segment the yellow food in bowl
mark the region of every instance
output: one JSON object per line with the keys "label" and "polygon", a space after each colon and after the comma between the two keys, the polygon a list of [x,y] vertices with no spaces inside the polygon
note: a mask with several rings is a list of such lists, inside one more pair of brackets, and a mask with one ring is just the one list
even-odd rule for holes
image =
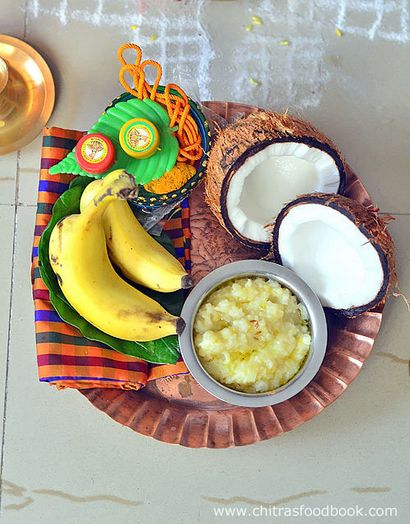
{"label": "yellow food in bowl", "polygon": [[307,311],[291,291],[274,280],[260,277],[243,277],[226,282],[208,295],[199,308],[194,321],[194,345],[199,359],[203,367],[214,379],[230,388],[247,393],[262,393],[274,390],[285,384],[298,373],[309,352],[311,343]]}

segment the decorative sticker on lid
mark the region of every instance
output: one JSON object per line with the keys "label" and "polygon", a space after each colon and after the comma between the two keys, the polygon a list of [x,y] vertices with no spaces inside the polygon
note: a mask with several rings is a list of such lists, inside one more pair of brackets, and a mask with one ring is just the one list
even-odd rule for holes
{"label": "decorative sticker on lid", "polygon": [[135,158],[146,158],[153,155],[158,150],[159,140],[159,134],[155,125],[151,122],[145,119],[139,118],[135,118],[125,123],[121,129],[119,138],[122,147],[126,153]]}
{"label": "decorative sticker on lid", "polygon": [[99,133],[92,133],[84,136],[78,143],[76,149],[76,157],[79,164],[86,172],[97,174],[102,173],[108,170],[113,164],[115,160],[115,150],[111,141],[105,136]]}
{"label": "decorative sticker on lid", "polygon": [[93,163],[98,163],[105,159],[108,152],[108,148],[105,140],[99,137],[92,136],[85,140],[81,148],[81,154],[84,159],[88,162]]}

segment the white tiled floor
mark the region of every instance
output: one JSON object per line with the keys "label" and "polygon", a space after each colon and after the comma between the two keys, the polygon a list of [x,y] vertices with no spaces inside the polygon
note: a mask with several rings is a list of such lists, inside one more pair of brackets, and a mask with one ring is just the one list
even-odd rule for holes
{"label": "white tiled floor", "polygon": [[37,196],[38,176],[40,161],[41,142],[42,142],[41,136],[38,136],[32,143],[27,146],[20,152],[19,165],[19,179],[20,177],[18,192],[18,204],[29,205],[36,205],[37,201]]}
{"label": "white tiled floor", "polygon": [[5,204],[11,205],[15,203],[16,182],[17,162],[17,153],[16,152],[3,156],[1,159],[0,188],[0,205]]}
{"label": "white tiled floor", "polygon": [[[259,519],[216,518],[213,507],[233,507],[229,499],[239,497],[239,504],[248,510],[289,497],[289,505],[328,506],[398,507],[399,517],[379,519],[382,523],[404,523],[410,521],[408,464],[409,460],[409,313],[402,298],[391,298],[386,308],[382,328],[372,354],[355,382],[338,401],[316,418],[283,437],[251,446],[229,450],[193,450],[165,445],[131,432],[95,409],[76,391],[57,391],[37,381],[30,275],[30,262],[41,138],[19,152],[0,158],[0,415],[6,399],[2,466],[1,521],[6,524],[49,523],[77,524],[195,522],[253,522]],[[336,141],[383,211],[397,213],[396,221],[390,226],[396,243],[401,291],[410,298],[410,225],[408,151],[410,120],[407,116],[408,102],[409,43],[376,36],[372,42],[347,30],[341,39],[333,35],[340,3],[350,8],[349,27],[357,27],[361,22],[352,2],[318,2],[308,9],[305,3],[286,0],[279,2],[236,0],[229,2],[206,1],[198,12],[192,2],[174,4],[169,0],[171,18],[175,9],[188,9],[206,25],[211,45],[216,51],[207,81],[215,98],[230,98],[228,86],[233,89],[232,74],[241,78],[243,63],[234,62],[248,37],[243,27],[253,13],[264,16],[264,26],[253,31],[266,31],[276,19],[274,39],[292,37],[298,50],[296,26],[286,17],[286,11],[299,7],[298,20],[308,34],[328,11],[328,21],[316,30],[324,48],[306,59],[312,70],[329,69],[311,89],[292,74],[292,69],[281,72],[312,98],[308,91],[316,88],[318,104],[305,105],[303,113]],[[93,20],[63,20],[64,6],[82,10],[84,2],[1,0],[0,21],[6,21],[4,32],[25,37],[42,51],[53,66],[59,95],[51,124],[82,129],[90,125],[110,99],[121,90],[114,78],[118,68],[113,52],[131,34],[128,25],[93,26]],[[164,28],[156,25],[151,10],[165,7],[163,0],[137,3],[130,15],[130,26],[141,15],[147,34],[158,31],[158,42],[144,40],[148,53],[160,52]],[[268,97],[272,105],[276,103],[275,89],[249,92],[245,101],[257,102]],[[274,64],[286,67],[282,54],[293,50],[271,48],[273,75],[281,74]],[[104,0],[105,13],[123,13],[129,3]],[[191,52],[191,41],[181,43],[182,54]],[[262,76],[263,64],[257,62],[253,74]],[[300,107],[300,99],[291,99],[288,104]],[[240,98],[242,91],[232,91],[232,98]],[[38,19],[34,15],[36,5],[42,9]],[[11,285],[12,291],[10,338],[9,329]],[[364,518],[357,517],[349,521],[362,524]],[[312,522],[308,518],[286,522]],[[188,37],[196,29],[187,26]]]}
{"label": "white tiled floor", "polygon": [[0,206],[0,222],[1,226],[0,243],[3,249],[1,262],[3,269],[0,273],[0,370],[0,411],[1,415],[0,422],[0,426],[1,434],[3,434],[3,423],[5,387],[7,364],[7,358],[9,334],[9,325],[11,286],[11,271],[13,260],[14,230],[15,216],[15,206],[4,204]]}

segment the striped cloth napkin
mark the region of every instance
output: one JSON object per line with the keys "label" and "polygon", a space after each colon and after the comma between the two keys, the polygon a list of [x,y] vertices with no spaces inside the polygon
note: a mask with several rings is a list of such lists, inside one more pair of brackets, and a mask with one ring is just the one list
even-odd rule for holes
{"label": "striped cloth napkin", "polygon": [[[173,365],[159,365],[149,364],[134,357],[124,355],[98,342],[91,341],[83,337],[76,328],[62,321],[51,305],[48,291],[41,279],[38,264],[38,246],[41,234],[50,220],[53,205],[58,198],[67,188],[73,176],[69,175],[49,175],[48,169],[67,155],[84,134],[80,132],[53,127],[44,129],[43,136],[40,177],[32,262],[32,278],[35,315],[36,346],[39,377],[40,381],[49,383],[60,388],[110,388],[139,389],[146,385],[147,381],[188,372],[182,360]],[[186,269],[190,271],[190,236],[188,199],[186,199],[172,218],[165,224],[164,228],[172,239],[177,256]]]}

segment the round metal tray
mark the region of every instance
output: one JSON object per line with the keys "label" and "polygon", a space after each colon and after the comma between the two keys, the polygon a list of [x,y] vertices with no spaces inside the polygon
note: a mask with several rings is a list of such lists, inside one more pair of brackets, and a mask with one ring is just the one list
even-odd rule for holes
{"label": "round metal tray", "polygon": [[[106,389],[93,389],[80,391],[94,406],[108,414],[113,419],[137,432],[164,442],[178,444],[189,447],[221,448],[252,444],[258,441],[269,439],[291,430],[317,415],[341,395],[358,374],[371,351],[381,323],[382,308],[378,308],[353,319],[342,319],[328,312],[327,317],[329,340],[325,358],[319,371],[310,384],[298,394],[287,401],[269,407],[247,408],[233,406],[217,399],[200,387],[189,374],[151,381],[142,391]],[[236,260],[255,258],[255,252],[236,243],[221,227],[204,202],[202,187],[193,192],[190,198],[191,214],[192,246],[191,252],[194,282],[198,281],[206,274],[217,267]],[[204,104],[220,116],[228,119],[242,113],[249,114],[255,107],[226,102],[210,102]],[[370,197],[361,182],[352,172],[348,172],[346,195],[367,205],[371,203]],[[219,258],[215,259],[215,253],[220,254]]]}

